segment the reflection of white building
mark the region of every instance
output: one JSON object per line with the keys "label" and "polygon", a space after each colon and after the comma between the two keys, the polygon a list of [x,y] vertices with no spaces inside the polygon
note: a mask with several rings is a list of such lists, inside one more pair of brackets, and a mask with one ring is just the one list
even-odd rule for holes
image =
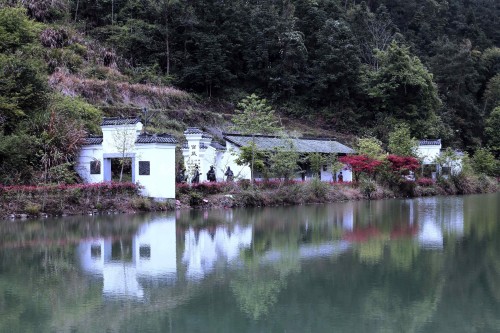
{"label": "reflection of white building", "polygon": [[[167,217],[159,218],[141,226],[136,234],[131,240],[111,239],[98,239],[85,241],[79,244],[78,253],[82,269],[88,273],[103,279],[103,292],[105,296],[143,299],[144,295],[144,290],[140,283],[146,279],[152,279],[173,282],[178,280],[178,271],[183,269],[178,266],[177,257],[176,226],[174,215]],[[207,228],[196,232],[192,227],[185,231],[185,247],[182,257],[182,263],[186,268],[187,279],[195,279],[203,277],[214,269],[216,264],[222,262],[226,263],[237,259],[242,248],[250,246],[252,239],[252,226],[241,227],[237,225],[233,227],[222,226],[216,227],[210,232]]]}
{"label": "reflection of white building", "polygon": [[216,263],[219,261],[229,262],[238,258],[241,249],[251,245],[252,237],[252,226],[241,227],[237,225],[231,230],[224,226],[214,227],[215,231],[210,232],[209,230],[205,229],[196,232],[193,228],[189,228],[185,233],[185,247],[182,261],[187,267],[187,276],[193,278],[200,278],[214,269]]}
{"label": "reflection of white building", "polygon": [[175,218],[171,216],[154,220],[150,223],[142,225],[130,243],[125,241],[106,239],[99,239],[82,242],[79,246],[78,250],[81,266],[86,272],[103,277],[103,295],[143,298],[144,294],[143,290],[138,281],[138,277],[147,277],[167,279],[175,279],[177,271],[176,260],[176,233]]}
{"label": "reflection of white building", "polygon": [[464,229],[463,202],[461,199],[449,198],[433,198],[421,198],[415,201],[418,205],[419,224],[420,228],[418,238],[419,242],[423,247],[436,248],[443,248],[444,244],[444,234],[453,234],[462,237]]}

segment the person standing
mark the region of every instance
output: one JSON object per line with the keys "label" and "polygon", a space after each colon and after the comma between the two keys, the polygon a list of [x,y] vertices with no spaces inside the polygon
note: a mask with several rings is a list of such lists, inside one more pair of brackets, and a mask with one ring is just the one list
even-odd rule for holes
{"label": "person standing", "polygon": [[215,182],[216,180],[216,174],[213,166],[211,166],[209,171],[207,173],[207,180],[210,182]]}
{"label": "person standing", "polygon": [[198,165],[195,165],[195,168],[194,173],[192,179],[192,183],[194,184],[199,183],[199,178],[200,176],[199,169]]}
{"label": "person standing", "polygon": [[226,172],[225,171],[226,181],[229,182],[233,181],[233,179],[234,175],[232,170],[231,170],[229,166],[228,165]]}

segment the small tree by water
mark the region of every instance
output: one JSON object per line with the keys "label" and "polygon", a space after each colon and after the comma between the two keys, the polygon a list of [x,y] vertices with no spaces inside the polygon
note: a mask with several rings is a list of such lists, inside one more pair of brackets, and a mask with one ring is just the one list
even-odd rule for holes
{"label": "small tree by water", "polygon": [[255,142],[255,134],[272,134],[278,132],[280,128],[278,121],[275,116],[272,107],[268,105],[266,99],[260,99],[257,95],[253,94],[243,99],[238,105],[238,109],[232,119],[234,124],[233,128],[240,133],[246,135],[251,135],[252,137],[250,148],[250,152],[251,182],[254,178],[255,158],[258,148]]}

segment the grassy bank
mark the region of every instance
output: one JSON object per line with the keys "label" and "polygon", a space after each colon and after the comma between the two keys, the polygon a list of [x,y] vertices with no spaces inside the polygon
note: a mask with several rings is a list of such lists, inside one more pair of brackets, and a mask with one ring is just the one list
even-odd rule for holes
{"label": "grassy bank", "polygon": [[176,187],[176,204],[172,200],[161,202],[139,196],[139,186],[132,183],[110,183],[40,186],[20,186],[0,187],[0,218],[31,218],[47,216],[130,213],[141,211],[163,211],[178,208],[230,208],[310,204],[367,199],[371,200],[402,197],[415,197],[441,195],[456,195],[494,192],[500,189],[498,180],[482,175],[461,175],[435,181],[423,177],[415,181],[401,181],[391,184],[380,184],[368,179],[363,180],[358,183],[349,182],[339,183],[320,182],[317,178],[307,182],[287,181],[266,181],[256,182],[253,186],[246,180],[236,182],[202,183],[194,185],[180,184]]}
{"label": "grassy bank", "polygon": [[177,186],[176,196],[183,206],[188,206],[196,208],[222,208],[268,206],[291,205],[321,203],[367,199],[374,200],[378,199],[402,197],[415,197],[441,195],[454,195],[497,192],[500,188],[497,180],[483,175],[475,176],[467,176],[461,175],[435,181],[426,178],[422,178],[416,181],[407,181],[403,180],[390,184],[380,184],[368,179],[355,183],[351,182],[337,183],[322,182],[317,179],[305,182],[287,181],[289,182],[271,181],[256,182],[253,187],[247,180],[233,183],[202,183],[191,186],[184,184]]}
{"label": "grassy bank", "polygon": [[117,213],[131,213],[139,211],[156,211],[173,209],[174,205],[171,201],[165,202],[158,202],[139,196],[140,187],[136,184],[124,182],[123,183],[105,182],[106,183],[66,185],[31,186],[0,186],[0,219],[15,218],[32,218],[50,216],[100,214]]}

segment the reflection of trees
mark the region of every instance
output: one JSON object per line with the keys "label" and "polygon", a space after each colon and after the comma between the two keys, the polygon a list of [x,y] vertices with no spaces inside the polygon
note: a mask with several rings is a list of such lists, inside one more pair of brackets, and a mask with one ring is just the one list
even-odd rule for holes
{"label": "reflection of trees", "polygon": [[498,219],[500,212],[498,204],[498,194],[491,195],[471,196],[464,201],[464,213],[465,237],[458,245],[446,248],[446,282],[443,292],[443,298],[437,309],[436,318],[440,318],[428,326],[430,331],[477,332],[484,332],[497,331],[500,326],[500,319],[498,315],[500,307],[500,227]]}
{"label": "reflection of trees", "polygon": [[[300,264],[298,255],[297,238],[290,242],[289,234],[285,236],[274,233],[269,233],[256,237],[256,242],[252,242],[252,248],[241,251],[244,261],[244,268],[239,271],[230,283],[231,289],[242,311],[251,318],[256,320],[266,315],[270,309],[274,306],[278,299],[278,295],[282,289],[286,288],[286,280],[289,274],[300,271]],[[279,249],[280,256],[270,262],[262,262],[264,250],[267,246],[262,245],[268,245],[272,244],[271,248],[273,251]],[[269,234],[269,238],[263,237]],[[292,248],[288,246],[294,244]]]}

